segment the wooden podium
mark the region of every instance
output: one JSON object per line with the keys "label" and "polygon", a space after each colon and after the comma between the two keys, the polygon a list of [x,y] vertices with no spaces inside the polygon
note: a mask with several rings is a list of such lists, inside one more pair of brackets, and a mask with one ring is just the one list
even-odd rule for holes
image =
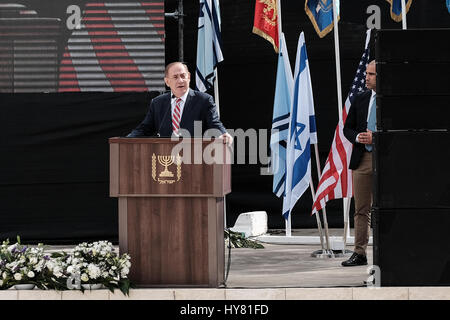
{"label": "wooden podium", "polygon": [[[130,279],[139,287],[217,287],[224,282],[224,196],[231,191],[231,166],[229,148],[220,140],[185,139],[173,141],[169,138],[110,138],[110,197],[118,197],[119,215],[119,245],[120,253],[129,253],[131,257]],[[210,159],[205,162],[203,154],[206,158],[223,159],[210,164]],[[173,149],[179,149],[183,147],[181,152],[172,154]],[[185,161],[178,157],[176,155],[184,156]]]}

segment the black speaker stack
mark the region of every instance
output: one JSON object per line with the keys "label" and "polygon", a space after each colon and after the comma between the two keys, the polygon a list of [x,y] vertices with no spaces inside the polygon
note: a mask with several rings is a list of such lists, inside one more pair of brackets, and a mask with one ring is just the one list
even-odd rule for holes
{"label": "black speaker stack", "polygon": [[450,29],[418,29],[416,30],[378,30],[375,37],[377,82],[377,131],[374,135],[374,182],[372,216],[374,247],[374,264],[380,268],[380,286],[450,286],[450,84]]}

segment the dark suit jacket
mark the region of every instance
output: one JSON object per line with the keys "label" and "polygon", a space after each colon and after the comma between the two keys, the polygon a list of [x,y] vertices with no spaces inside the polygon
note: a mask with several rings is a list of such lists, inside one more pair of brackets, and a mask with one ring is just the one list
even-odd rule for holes
{"label": "dark suit jacket", "polygon": [[368,90],[363,92],[356,95],[354,100],[351,106],[347,117],[345,122],[343,131],[345,136],[349,141],[353,143],[353,149],[350,161],[349,168],[353,170],[358,168],[362,156],[365,151],[365,145],[360,143],[356,142],[356,136],[360,133],[366,131],[367,127],[367,120],[369,104],[372,91]]}
{"label": "dark suit jacket", "polygon": [[[180,129],[189,130],[191,137],[194,137],[194,121],[202,121],[202,135],[208,129],[214,128],[220,130],[221,133],[225,133],[226,131],[218,116],[215,104],[212,97],[208,94],[190,89],[186,99],[180,124]],[[171,98],[171,93],[167,92],[153,99],[150,105],[148,113],[142,123],[126,137],[154,136],[157,135],[163,137],[171,137],[172,133]]]}

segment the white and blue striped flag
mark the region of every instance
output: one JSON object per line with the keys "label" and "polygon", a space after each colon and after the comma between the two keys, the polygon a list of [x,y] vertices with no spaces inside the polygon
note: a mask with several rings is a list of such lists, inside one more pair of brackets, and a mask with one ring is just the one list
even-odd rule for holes
{"label": "white and blue striped flag", "polygon": [[286,220],[289,218],[291,211],[298,200],[309,187],[311,179],[311,144],[317,143],[317,137],[313,97],[310,74],[305,41],[303,31],[299,37],[294,78],[294,84],[291,113],[288,138],[286,152],[286,182],[285,195],[283,203],[283,215]]}
{"label": "white and blue striped flag", "polygon": [[273,113],[272,127],[270,144],[271,152],[271,164],[273,175],[273,192],[279,197],[284,196],[286,172],[286,144],[288,135],[289,123],[289,119],[291,104],[293,85],[293,77],[284,35],[283,32],[280,36],[280,47],[278,57],[278,62],[275,93]]}
{"label": "white and blue striped flag", "polygon": [[204,92],[213,87],[215,78],[214,71],[218,63],[224,60],[222,52],[221,31],[221,24],[220,15],[219,0],[200,0],[200,9],[198,23],[197,56],[196,79],[196,89],[200,91]]}

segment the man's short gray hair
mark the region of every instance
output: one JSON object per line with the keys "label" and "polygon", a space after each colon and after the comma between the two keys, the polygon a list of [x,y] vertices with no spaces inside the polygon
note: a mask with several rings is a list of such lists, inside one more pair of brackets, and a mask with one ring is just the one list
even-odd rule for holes
{"label": "man's short gray hair", "polygon": [[165,69],[165,77],[169,76],[168,75],[168,72],[171,67],[176,64],[180,64],[184,66],[186,70],[187,73],[189,73],[189,70],[186,64],[182,62],[180,62],[176,61],[178,62],[173,62],[168,64]]}

